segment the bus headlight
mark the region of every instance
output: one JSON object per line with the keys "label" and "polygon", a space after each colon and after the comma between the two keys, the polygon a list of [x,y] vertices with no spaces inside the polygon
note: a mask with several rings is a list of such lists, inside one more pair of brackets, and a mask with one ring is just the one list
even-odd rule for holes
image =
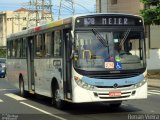
{"label": "bus headlight", "polygon": [[135,83],[135,88],[139,88],[140,87],[146,83],[146,79],[144,79],[144,80],[136,84]]}
{"label": "bus headlight", "polygon": [[94,88],[94,86],[88,84],[83,81],[79,78],[75,76],[74,75],[74,79],[78,86],[79,86],[85,89],[89,90],[93,90]]}

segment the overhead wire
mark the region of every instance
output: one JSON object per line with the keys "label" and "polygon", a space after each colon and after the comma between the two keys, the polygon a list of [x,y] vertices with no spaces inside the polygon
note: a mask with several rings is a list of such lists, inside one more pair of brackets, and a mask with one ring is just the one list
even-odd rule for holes
{"label": "overhead wire", "polygon": [[[95,11],[94,8],[95,0],[89,1],[91,0],[74,0],[75,8],[75,14],[89,13],[93,13]],[[17,3],[13,2],[5,2],[1,3],[0,1],[0,11],[7,10],[15,10],[21,8],[25,8],[26,6],[26,4],[23,4],[21,0],[18,0]],[[65,3],[62,7],[62,11],[63,11],[62,15],[72,15],[72,10],[71,5],[70,7],[71,1],[70,3],[64,0],[65,2]],[[54,15],[55,16],[58,12],[59,8],[59,4],[60,0],[54,0],[52,1],[53,5],[52,8]]]}

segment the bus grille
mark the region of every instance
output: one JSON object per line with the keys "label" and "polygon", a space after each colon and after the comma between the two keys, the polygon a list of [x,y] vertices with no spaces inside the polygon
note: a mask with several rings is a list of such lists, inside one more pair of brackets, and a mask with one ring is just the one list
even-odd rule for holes
{"label": "bus grille", "polygon": [[[112,86],[95,86],[98,88],[115,88]],[[132,84],[130,85],[125,85],[119,86],[116,88],[120,88],[131,87],[132,85]]]}
{"label": "bus grille", "polygon": [[138,73],[112,73],[108,74],[98,74],[90,75],[92,74],[88,75],[87,76],[91,78],[102,79],[116,79],[129,78],[134,77],[140,74]]}
{"label": "bus grille", "polygon": [[[119,98],[127,98],[127,97],[130,97],[131,94],[131,92],[123,92],[121,93],[121,96],[111,97],[109,96],[109,93],[100,93],[98,92],[98,93],[96,93],[97,96],[99,97],[100,99],[119,99]],[[95,93],[94,94],[95,94]]]}
{"label": "bus grille", "polygon": [[101,99],[113,99],[126,98],[130,96],[121,96],[119,97],[98,97]]}

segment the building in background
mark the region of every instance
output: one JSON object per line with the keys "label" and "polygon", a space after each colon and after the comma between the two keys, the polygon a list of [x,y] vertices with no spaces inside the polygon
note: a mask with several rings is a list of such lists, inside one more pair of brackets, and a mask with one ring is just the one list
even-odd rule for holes
{"label": "building in background", "polygon": [[120,13],[139,14],[139,10],[143,9],[144,7],[143,3],[139,2],[141,0],[129,0],[131,1],[127,0],[96,0],[97,6],[97,12],[103,12],[101,13],[106,12],[110,12],[114,13],[112,12],[118,13],[116,12]]}
{"label": "building in background", "polygon": [[[50,18],[49,18],[42,21],[39,20],[39,21],[36,20],[36,13],[24,8],[21,8],[15,11],[6,11],[0,12],[0,47],[2,47],[6,46],[6,38],[8,34],[9,36],[9,34],[18,32],[30,27],[33,27],[36,25],[44,24],[44,23],[49,22],[51,21]],[[32,15],[32,21],[29,19],[28,18],[28,17],[31,13]],[[34,23],[34,26],[32,23],[32,26],[31,26],[29,22],[35,22]],[[35,24],[37,21],[38,23],[39,24]]]}
{"label": "building in background", "polygon": [[6,13],[2,12],[0,12],[0,46],[4,46],[7,44],[5,44],[6,30],[6,19],[5,21],[6,17]]}
{"label": "building in background", "polygon": [[19,9],[15,11],[8,11],[0,12],[0,46],[6,46],[6,38],[8,34],[9,36],[9,34],[17,32],[27,28],[27,22],[28,10],[23,8]]}
{"label": "building in background", "polygon": [[[140,14],[140,10],[144,9],[144,4],[139,1],[141,0],[96,0],[96,11],[99,13],[119,13],[134,14],[138,15]],[[152,25],[151,27],[150,25],[150,32],[146,33],[150,35],[145,35],[148,36],[150,36],[150,38],[149,40],[146,36],[146,41],[147,51],[146,50],[147,56],[147,66],[149,70],[160,70],[160,26],[156,26]]]}

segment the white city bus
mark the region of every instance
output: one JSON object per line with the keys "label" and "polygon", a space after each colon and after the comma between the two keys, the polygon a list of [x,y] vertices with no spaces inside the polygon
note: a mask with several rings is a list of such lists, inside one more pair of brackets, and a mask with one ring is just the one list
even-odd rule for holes
{"label": "white city bus", "polygon": [[75,16],[65,19],[53,22],[40,26],[22,31],[18,33],[12,34],[7,38],[7,48],[8,52],[7,67],[7,79],[20,88],[20,93],[23,97],[27,93],[38,94],[50,97],[57,108],[62,108],[65,101],[74,103],[97,102],[107,102],[114,106],[120,106],[123,101],[134,99],[143,99],[147,98],[147,85],[145,77],[146,75],[146,65],[145,46],[144,27],[142,18],[138,16],[126,14],[91,14],[85,15]]}

